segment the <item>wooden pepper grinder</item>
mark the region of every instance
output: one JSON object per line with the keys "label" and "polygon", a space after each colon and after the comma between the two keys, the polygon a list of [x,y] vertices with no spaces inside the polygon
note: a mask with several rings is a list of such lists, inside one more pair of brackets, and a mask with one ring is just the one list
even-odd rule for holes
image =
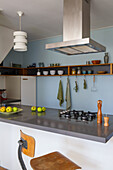
{"label": "wooden pepper grinder", "polygon": [[97,103],[98,107],[97,118],[97,123],[100,124],[102,123],[102,113],[101,109],[102,105],[102,101],[100,100],[99,99]]}

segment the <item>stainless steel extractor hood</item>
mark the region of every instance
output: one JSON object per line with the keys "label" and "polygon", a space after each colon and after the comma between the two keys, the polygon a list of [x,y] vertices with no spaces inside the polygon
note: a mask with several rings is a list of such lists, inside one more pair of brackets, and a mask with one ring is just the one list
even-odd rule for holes
{"label": "stainless steel extractor hood", "polygon": [[64,0],[64,4],[63,21],[63,42],[59,42],[50,44],[46,44],[46,49],[55,51],[69,55],[74,55],[81,54],[92,53],[105,52],[106,50],[106,48],[100,44],[90,38],[90,0]]}

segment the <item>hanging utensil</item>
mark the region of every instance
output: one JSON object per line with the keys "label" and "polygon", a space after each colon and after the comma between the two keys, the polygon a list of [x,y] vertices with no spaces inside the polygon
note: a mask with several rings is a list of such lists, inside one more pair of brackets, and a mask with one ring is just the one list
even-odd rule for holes
{"label": "hanging utensil", "polygon": [[76,86],[72,89],[76,91],[74,92],[78,92],[78,85],[77,81],[77,77],[76,75],[75,85]]}
{"label": "hanging utensil", "polygon": [[91,89],[92,92],[96,92],[97,90],[97,88],[95,86],[95,74],[93,77],[93,85]]}
{"label": "hanging utensil", "polygon": [[87,89],[86,77],[84,75],[84,79],[83,88],[86,89]]}

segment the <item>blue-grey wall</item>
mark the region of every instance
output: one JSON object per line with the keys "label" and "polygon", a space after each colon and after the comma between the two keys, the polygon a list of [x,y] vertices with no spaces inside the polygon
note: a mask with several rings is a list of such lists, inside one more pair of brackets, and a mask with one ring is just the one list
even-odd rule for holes
{"label": "blue-grey wall", "polygon": [[[101,99],[103,102],[103,113],[113,113],[113,109],[112,105],[113,99],[113,76],[107,76],[109,75],[104,76],[100,75],[96,77],[96,84],[97,92],[91,92],[91,88],[93,84],[93,76],[86,76],[87,83],[88,87],[87,91],[83,89],[83,76],[78,76],[77,81],[78,79],[79,90],[76,94],[73,88],[75,85],[75,77],[71,76],[69,77],[70,79],[71,90],[72,104],[72,108],[77,109],[91,110],[93,111],[97,110],[97,100]],[[100,59],[103,64],[104,60],[104,53],[94,54],[89,54],[73,56],[68,56],[61,54],[45,50],[45,44],[55,42],[62,41],[62,36],[57,36],[59,37],[45,39],[36,41],[30,42],[28,46],[28,52],[26,52],[23,58],[23,64],[25,67],[30,64],[31,64],[36,61],[37,67],[39,62],[44,62],[46,67],[47,66],[51,63],[59,63],[62,65],[81,64],[85,64],[87,60]],[[37,77],[37,105],[55,108],[60,108],[59,105],[59,101],[57,100],[57,96],[58,88],[60,77]],[[107,51],[109,52],[109,56],[110,58],[109,62],[113,62],[113,28],[106,28],[108,29],[104,29],[93,31],[91,36],[93,39],[107,47]],[[61,78],[63,86],[64,97],[65,99],[66,83],[67,77],[65,76]],[[65,108],[66,107],[66,103],[65,101],[61,108]]]}
{"label": "blue-grey wall", "polygon": [[[79,90],[76,94],[73,89],[75,85],[75,78],[74,76],[70,76],[71,93],[72,101],[72,108],[75,109],[84,109],[85,111],[89,110],[93,111],[97,110],[97,100],[101,99],[103,102],[102,110],[103,108],[103,113],[113,113],[113,108],[112,104],[113,100],[113,76],[107,76],[100,75],[96,76],[96,84],[97,92],[91,92],[91,88],[93,84],[93,76],[86,76],[87,86],[88,84],[88,89],[86,90],[83,89],[83,76],[79,76],[77,77],[79,89]],[[47,66],[51,63],[59,63],[62,65],[81,64],[85,64],[87,60],[100,59],[103,64],[104,60],[104,53],[92,54],[88,54],[73,56],[68,56],[54,52],[49,51],[45,50],[45,44],[48,43],[57,42],[62,41],[62,37],[58,35],[58,37],[51,38],[35,41],[30,42],[28,45],[28,50],[27,52],[23,54],[23,66],[25,67],[35,62],[36,62],[37,66],[39,62],[44,62],[45,66]],[[60,108],[59,105],[59,101],[57,100],[57,96],[58,88],[60,77],[41,77],[37,77],[37,105],[42,106],[54,108]],[[92,31],[91,37],[98,42],[102,44],[107,47],[107,52],[109,52],[109,56],[110,58],[109,62],[113,62],[113,28],[105,28],[107,29],[102,29],[94,31]],[[65,99],[66,84],[67,76],[61,77],[61,78],[63,86],[64,97]],[[65,101],[61,108],[65,108],[66,107],[66,103]]]}

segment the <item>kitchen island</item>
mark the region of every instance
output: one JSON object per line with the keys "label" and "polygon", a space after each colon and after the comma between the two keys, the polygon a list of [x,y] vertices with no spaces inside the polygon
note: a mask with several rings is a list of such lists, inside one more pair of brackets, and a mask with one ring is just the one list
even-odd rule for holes
{"label": "kitchen island", "polygon": [[[35,112],[31,112],[29,106],[19,106],[24,110],[20,113],[9,116],[4,115],[0,115],[0,155],[0,160],[1,166],[5,167],[11,170],[17,170],[21,169],[19,164],[17,151],[18,147],[18,142],[20,135],[20,129],[25,133],[30,135],[34,137],[36,142],[35,157],[40,156],[53,151],[58,151],[68,157],[73,161],[83,168],[83,170],[100,170],[113,169],[112,161],[113,149],[113,138],[111,138],[113,134],[113,128],[112,124],[113,120],[112,116],[110,116],[110,126],[106,128],[102,125],[103,126],[97,126],[96,119],[88,123],[84,122],[77,122],[74,120],[69,121],[68,119],[59,118],[59,110],[55,109],[47,109],[46,112],[41,113]],[[29,162],[31,158],[22,155],[29,170],[31,169]]]}
{"label": "kitchen island", "polygon": [[59,117],[59,114],[60,110],[56,109],[46,108],[48,109],[44,112],[40,113],[36,112],[32,112],[30,109],[30,106],[22,106],[20,107],[24,110],[21,113],[15,114],[9,116],[1,114],[0,117],[0,121],[23,126],[37,129],[51,132],[60,134],[67,135],[71,136],[95,141],[105,143],[113,136],[113,116],[109,115],[109,119],[110,119],[108,127],[104,127],[104,122],[101,126],[101,124],[97,124],[97,119],[95,119],[91,121],[79,121],[75,119],[67,119]]}

